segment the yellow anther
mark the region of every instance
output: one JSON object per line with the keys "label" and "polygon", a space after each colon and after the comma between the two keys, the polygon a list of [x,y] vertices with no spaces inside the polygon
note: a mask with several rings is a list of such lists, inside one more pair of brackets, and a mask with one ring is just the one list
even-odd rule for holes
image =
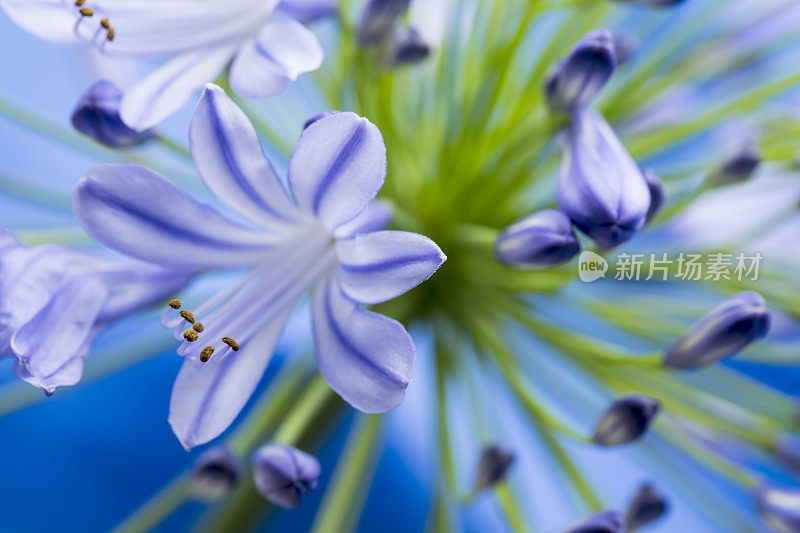
{"label": "yellow anther", "polygon": [[182,305],[179,299],[174,299],[170,301],[168,305],[170,307],[174,309],[180,309]]}
{"label": "yellow anther", "polygon": [[108,18],[103,18],[100,23],[102,27],[106,29],[110,29],[111,27],[110,23]]}
{"label": "yellow anther", "polygon": [[115,31],[113,28],[109,28],[107,32],[107,40],[109,41],[113,41],[115,37]]}
{"label": "yellow anther", "polygon": [[183,337],[189,342],[193,342],[197,340],[198,338],[198,333],[193,330],[187,330],[183,333]]}
{"label": "yellow anther", "polygon": [[80,14],[85,17],[89,17],[93,16],[94,12],[95,11],[91,8],[85,7],[79,10]]}
{"label": "yellow anther", "polygon": [[197,332],[199,333],[203,331],[205,329],[204,328],[203,324],[199,322],[195,322],[193,325],[193,329]]}
{"label": "yellow anther", "polygon": [[201,352],[199,357],[200,361],[204,363],[208,361],[213,354],[214,352],[214,348],[210,346],[206,346],[208,347],[203,348]]}
{"label": "yellow anther", "polygon": [[183,310],[178,314],[188,322],[191,324],[195,324],[195,319],[193,315],[190,311],[186,310]]}
{"label": "yellow anther", "polygon": [[85,0],[75,0],[75,6],[79,7],[82,6],[85,2]]}
{"label": "yellow anther", "polygon": [[233,339],[229,337],[224,337],[220,340],[227,345],[234,351],[238,351],[240,348],[239,344]]}

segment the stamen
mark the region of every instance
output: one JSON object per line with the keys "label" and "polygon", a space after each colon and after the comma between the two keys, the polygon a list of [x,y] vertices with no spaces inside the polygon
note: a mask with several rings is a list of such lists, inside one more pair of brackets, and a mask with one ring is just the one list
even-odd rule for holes
{"label": "stamen", "polygon": [[189,342],[193,342],[197,340],[198,339],[198,335],[196,331],[192,330],[187,330],[183,333],[183,337]]}
{"label": "stamen", "polygon": [[80,14],[85,17],[92,17],[94,14],[94,10],[91,8],[85,7],[87,8],[81,8],[79,11]]}
{"label": "stamen", "polygon": [[186,310],[182,310],[181,312],[180,310],[180,316],[190,324],[194,324],[195,320],[194,316],[190,311]]}
{"label": "stamen", "polygon": [[205,329],[204,328],[203,324],[199,322],[195,322],[193,325],[193,329],[197,332],[199,333],[203,331]]}
{"label": "stamen", "polygon": [[170,301],[168,305],[170,307],[174,309],[180,309],[182,305],[179,299],[174,299]]}
{"label": "stamen", "polygon": [[115,37],[115,31],[113,28],[109,28],[107,32],[107,40],[109,41],[113,41]]}
{"label": "stamen", "polygon": [[75,0],[75,6],[79,7],[82,6],[85,2],[85,0]]}
{"label": "stamen", "polygon": [[234,351],[238,351],[240,348],[239,344],[233,339],[229,337],[224,337],[220,340],[227,345]]}
{"label": "stamen", "polygon": [[210,346],[206,346],[201,352],[199,358],[200,361],[204,363],[208,361],[213,354],[214,352],[214,348]]}
{"label": "stamen", "polygon": [[103,28],[107,29],[111,29],[111,26],[108,18],[103,18],[100,23]]}

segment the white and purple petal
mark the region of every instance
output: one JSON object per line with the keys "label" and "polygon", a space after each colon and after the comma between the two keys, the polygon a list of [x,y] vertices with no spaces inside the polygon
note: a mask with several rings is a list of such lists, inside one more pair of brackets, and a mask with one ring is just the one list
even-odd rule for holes
{"label": "white and purple petal", "polygon": [[336,0],[281,0],[277,8],[279,10],[304,24],[310,23],[322,18],[335,14],[337,10],[337,4]]}
{"label": "white and purple petal", "polygon": [[335,239],[342,239],[352,237],[361,233],[368,233],[385,229],[391,221],[393,214],[392,206],[387,202],[380,200],[374,200],[367,205],[357,216],[346,223],[339,226],[334,230],[333,235]]}
{"label": "white and purple petal", "polygon": [[144,167],[132,164],[106,164],[96,166],[81,180],[73,193],[72,201],[73,211],[81,226],[97,241],[124,254],[164,266],[182,269],[216,268],[249,265],[263,259],[270,246],[270,236],[243,228],[223,217],[210,207],[199,203],[164,177]]}
{"label": "white and purple petal", "polygon": [[313,299],[313,322],[316,359],[320,371],[334,391],[355,408],[368,413],[381,413],[391,410],[401,403],[412,376],[416,355],[415,347],[409,334],[399,322],[379,314],[360,308],[356,302],[346,297],[332,277],[317,286]]}
{"label": "white and purple petal", "polygon": [[360,234],[352,238],[338,241],[336,246],[339,263],[339,282],[342,292],[351,299],[366,304],[376,304],[390,300],[415,287],[430,277],[446,259],[440,248],[429,238],[415,233],[399,231],[379,231],[370,233]]}
{"label": "white and purple petal", "polygon": [[371,122],[353,113],[343,112],[327,116],[313,123],[303,132],[292,154],[289,165],[289,182],[296,201],[300,208],[317,216],[330,231],[351,220],[363,210],[375,196],[385,180],[387,170],[386,149],[380,132]]}

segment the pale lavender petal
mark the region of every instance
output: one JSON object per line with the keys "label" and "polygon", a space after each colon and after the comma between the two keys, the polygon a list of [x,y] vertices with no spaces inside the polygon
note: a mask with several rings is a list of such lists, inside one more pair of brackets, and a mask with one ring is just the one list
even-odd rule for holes
{"label": "pale lavender petal", "polygon": [[313,456],[291,446],[280,444],[268,444],[258,449],[252,459],[254,474],[254,482],[259,493],[267,500],[281,507],[290,509],[296,508],[317,485],[317,479],[322,471],[319,461]]}
{"label": "pale lavender petal", "polygon": [[333,229],[349,221],[359,214],[374,197],[384,182],[387,170],[386,149],[380,132],[370,121],[348,112],[343,112],[325,117],[313,123],[303,132],[292,154],[289,165],[289,182],[295,198],[301,208],[316,215],[328,229]]}
{"label": "pale lavender petal", "polygon": [[336,246],[340,270],[338,278],[343,293],[349,298],[365,304],[377,304],[394,298],[415,287],[430,277],[446,259],[440,248],[429,238],[415,233],[396,231],[381,231],[357,235],[353,238],[338,241]]}
{"label": "pale lavender petal", "polygon": [[354,407],[367,413],[381,413],[392,409],[400,404],[412,376],[416,353],[412,339],[400,323],[382,315],[359,308],[357,303],[344,295],[333,278],[319,284],[313,297],[313,322],[316,358],[319,369],[333,390]]}
{"label": "pale lavender petal", "polygon": [[230,45],[191,51],[180,55],[169,61],[125,92],[120,109],[120,114],[123,122],[135,130],[140,131],[153,127],[178,110],[188,101],[190,97],[206,83],[215,79],[224,68],[235,52],[235,46]]}
{"label": "pale lavender petal", "polygon": [[94,276],[84,275],[67,280],[65,284],[59,288],[49,303],[42,308],[34,317],[15,332],[10,343],[12,349],[22,364],[33,376],[50,376],[76,355],[91,334],[108,292],[103,283]]}
{"label": "pale lavender petal", "polygon": [[192,157],[199,174],[210,190],[223,202],[251,220],[268,227],[275,227],[298,220],[299,211],[289,198],[271,164],[264,155],[256,131],[246,116],[219,86],[208,84],[203,93],[191,123],[190,136]]}
{"label": "pale lavender petal", "polygon": [[296,20],[282,12],[274,12],[257,37],[240,48],[232,65],[230,75],[231,86],[236,93],[244,97],[259,98],[273,96],[280,93],[301,74],[318,69],[323,62],[323,51],[315,35]]}
{"label": "pale lavender petal", "polygon": [[195,273],[191,271],[172,270],[137,261],[128,261],[124,262],[110,262],[99,267],[96,274],[102,281],[107,288],[109,292],[102,310],[98,319],[102,321],[110,321],[119,318],[144,306],[169,299],[187,284],[193,277]]}
{"label": "pale lavender petal", "polygon": [[58,387],[69,386],[74,385],[80,381],[83,371],[83,361],[88,355],[88,346],[84,351],[80,351],[55,372],[47,376],[35,375],[25,368],[19,360],[16,361],[13,369],[16,376],[25,381],[43,390],[47,395],[52,395]]}
{"label": "pale lavender petal", "polygon": [[327,16],[333,15],[337,10],[337,4],[336,0],[282,0],[279,4],[277,9],[287,14],[293,18],[304,24],[310,23]]}
{"label": "pale lavender petal", "polygon": [[73,193],[72,204],[74,214],[85,231],[102,244],[128,255],[164,266],[184,269],[241,266],[259,262],[269,248],[269,236],[243,228],[224,218],[208,206],[199,203],[162,176],[144,167],[131,164],[105,164],[96,166],[81,180]]}
{"label": "pale lavender petal", "polygon": [[393,214],[392,206],[387,202],[380,200],[374,200],[355,217],[348,222],[337,227],[333,234],[334,238],[339,239],[347,238],[362,233],[368,233],[383,230],[391,221]]}
{"label": "pale lavender petal", "polygon": [[65,7],[64,0],[0,0],[0,7],[12,21],[25,30],[44,40],[60,43],[74,43],[79,41],[74,31],[74,27],[77,17],[73,11]]}
{"label": "pale lavender petal", "polygon": [[174,432],[184,447],[188,449],[214,439],[227,429],[245,405],[260,381],[272,357],[273,351],[289,313],[289,309],[266,322],[257,335],[242,345],[240,350],[221,358],[213,358],[203,365],[191,360],[185,361],[174,384],[170,403],[169,422]]}

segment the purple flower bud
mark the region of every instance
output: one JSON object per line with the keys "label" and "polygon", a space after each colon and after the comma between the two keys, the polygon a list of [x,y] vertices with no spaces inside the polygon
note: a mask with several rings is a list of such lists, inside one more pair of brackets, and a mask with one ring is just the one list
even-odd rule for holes
{"label": "purple flower bud", "polygon": [[598,30],[589,33],[579,40],[567,57],[549,75],[545,85],[545,92],[551,108],[565,112],[576,112],[589,106],[594,100],[611,77],[617,65],[613,36],[609,30]]}
{"label": "purple flower bud", "polygon": [[776,445],[776,451],[778,455],[784,463],[797,473],[800,473],[800,438],[796,435],[787,435],[782,437]]}
{"label": "purple flower bud", "polygon": [[138,132],[125,125],[120,117],[119,110],[122,93],[113,83],[102,80],[95,83],[84,95],[78,104],[72,115],[72,123],[75,129],[101,144],[114,148],[126,147],[141,144],[153,138],[154,134],[150,130]]}
{"label": "purple flower bud", "polygon": [[303,130],[307,129],[311,125],[320,120],[329,116],[339,113],[339,111],[324,111],[317,114],[307,120],[303,126]]}
{"label": "purple flower bud", "polygon": [[645,224],[649,223],[662,207],[664,198],[664,190],[663,183],[659,177],[650,169],[643,169],[642,173],[650,193],[650,206],[646,215]]}
{"label": "purple flower bud", "polygon": [[321,468],[319,462],[315,457],[288,445],[276,444],[267,444],[257,450],[252,459],[254,470],[254,479],[257,490],[263,497],[272,503],[284,508],[296,508],[308,494],[312,490],[316,487]]}
{"label": "purple flower bud", "polygon": [[563,533],[624,533],[625,529],[625,522],[623,516],[618,511],[605,511],[600,513],[596,514],[569,528]]}
{"label": "purple flower bud", "polygon": [[722,165],[712,177],[712,183],[716,186],[722,186],[742,182],[750,179],[758,168],[762,160],[757,147],[754,142],[748,142],[740,147],[737,151],[725,160]]}
{"label": "purple flower bud", "polygon": [[557,188],[557,198],[559,206],[570,218],[573,224],[603,248],[612,248],[632,238],[643,225],[651,203],[649,190],[641,171],[606,121],[594,110],[585,110],[573,116],[567,134],[567,140]]}
{"label": "purple flower bud", "polygon": [[391,66],[396,67],[411,64],[422,61],[428,57],[430,53],[430,48],[416,29],[404,26],[397,26],[392,33],[392,44],[387,63]]}
{"label": "purple flower bud", "polygon": [[667,350],[663,362],[664,366],[679,369],[692,369],[699,368],[729,357],[737,353],[749,344],[764,337],[770,328],[771,315],[762,296],[756,292],[745,291],[728,298],[692,326],[686,334]]}
{"label": "purple flower bud", "polygon": [[390,35],[395,24],[398,20],[407,10],[411,0],[369,0],[362,16],[358,32],[358,37],[359,43],[363,46],[374,46],[379,44]]}
{"label": "purple flower bud", "polygon": [[501,233],[495,243],[495,254],[499,261],[506,264],[526,268],[544,268],[563,263],[574,257],[580,250],[580,246],[572,228],[571,222],[565,214],[557,210],[549,209],[535,213],[512,224]]}
{"label": "purple flower bud", "polygon": [[514,453],[496,445],[490,445],[483,449],[478,465],[474,489],[476,493],[480,491],[493,486],[505,478],[515,458]]}
{"label": "purple flower bud", "polygon": [[220,446],[209,449],[199,456],[195,463],[191,473],[191,491],[198,499],[208,502],[219,501],[233,491],[239,482],[240,470],[239,461],[233,453],[225,447]]}
{"label": "purple flower bud", "polygon": [[779,533],[800,533],[800,490],[793,488],[778,487],[765,482],[756,487],[755,497],[758,508],[764,521],[770,528]]}
{"label": "purple flower bud", "polygon": [[641,437],[648,429],[660,409],[660,401],[644,395],[630,395],[615,400],[601,418],[596,427],[592,440],[597,444],[605,446],[614,446],[631,442]]}
{"label": "purple flower bud", "polygon": [[666,498],[656,487],[649,483],[645,483],[636,494],[628,509],[626,516],[627,531],[632,532],[657,520],[663,516],[668,509],[668,504]]}

